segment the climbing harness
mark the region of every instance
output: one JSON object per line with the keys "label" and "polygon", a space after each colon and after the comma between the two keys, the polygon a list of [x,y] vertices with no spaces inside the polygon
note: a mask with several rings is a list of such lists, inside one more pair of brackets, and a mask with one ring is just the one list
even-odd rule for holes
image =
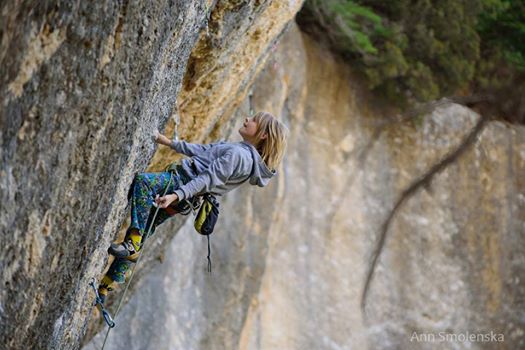
{"label": "climbing harness", "polygon": [[112,328],[115,327],[115,323],[109,312],[105,307],[103,303],[97,288],[95,278],[92,278],[89,284],[93,289],[95,294],[95,300],[93,306],[99,306],[103,315],[103,317],[108,326],[108,327]]}
{"label": "climbing harness", "polygon": [[[113,325],[112,327],[108,322],[108,329],[105,336],[101,350],[105,349],[104,348],[110,332],[113,327],[114,329],[115,323],[113,320],[117,317],[128,289],[134,276],[134,271],[141,259],[144,254],[147,240],[150,234],[152,226],[155,221],[157,215],[160,208],[158,205],[157,208],[151,221],[147,232],[143,240],[142,248],[140,252],[137,260],[131,271],[131,275],[128,281],[121,297],[116,311],[114,315],[113,319],[110,319]],[[173,174],[174,173],[170,172],[170,178],[165,190],[162,196],[165,196],[167,192],[172,181]],[[96,294],[98,298],[98,302],[101,302],[100,297],[97,292]]]}

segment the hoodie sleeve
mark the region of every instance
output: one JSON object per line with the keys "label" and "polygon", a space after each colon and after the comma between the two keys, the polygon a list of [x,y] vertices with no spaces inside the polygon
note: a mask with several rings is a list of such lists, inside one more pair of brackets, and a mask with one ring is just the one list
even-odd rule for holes
{"label": "hoodie sleeve", "polygon": [[180,201],[181,200],[190,198],[197,194],[209,192],[217,186],[224,185],[232,175],[236,167],[236,156],[233,152],[229,151],[213,161],[208,168],[190,181],[175,191]]}
{"label": "hoodie sleeve", "polygon": [[191,157],[203,152],[216,145],[222,143],[218,142],[209,144],[199,144],[191,143],[184,141],[180,141],[172,140],[170,147],[177,152]]}

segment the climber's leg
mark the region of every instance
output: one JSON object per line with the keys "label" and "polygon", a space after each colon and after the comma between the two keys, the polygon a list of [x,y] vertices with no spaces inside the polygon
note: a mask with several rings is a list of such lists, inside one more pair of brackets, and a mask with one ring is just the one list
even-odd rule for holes
{"label": "climber's leg", "polygon": [[[138,253],[125,258],[115,258],[108,271],[102,280],[99,286],[99,293],[104,301],[109,291],[113,290],[115,284],[120,284],[125,282],[127,277],[128,272],[132,266],[138,259],[139,253]],[[168,211],[162,208],[158,212],[150,232],[150,237],[155,232],[156,227],[174,215],[173,211]],[[126,238],[135,235],[137,230],[130,227],[127,231]],[[148,227],[154,215],[154,211],[152,208],[148,221]]]}
{"label": "climber's leg", "polygon": [[[149,224],[156,209],[153,205],[155,195],[172,194],[180,185],[178,176],[172,176],[170,181],[170,172],[163,172],[161,173],[140,173],[136,175],[132,184],[130,192],[131,196],[131,222],[124,242],[117,244],[112,244],[109,250],[110,254],[122,258],[137,254],[140,249],[143,238],[149,228]],[[159,210],[157,214],[159,221],[155,220],[157,224],[165,220],[162,215],[162,210]],[[154,232],[154,226],[150,229]]]}
{"label": "climber's leg", "polygon": [[137,260],[133,261],[125,258],[115,258],[106,274],[102,279],[99,285],[98,289],[98,293],[101,299],[102,303],[104,303],[109,292],[113,290],[116,284],[121,284],[125,282],[127,273],[130,269],[132,265]]}
{"label": "climber's leg", "polygon": [[[136,176],[128,193],[128,199],[131,200],[131,223],[126,233],[125,242],[129,242],[134,246],[138,243],[142,246],[146,240],[145,234],[150,230],[149,237],[155,232],[156,227],[177,213],[186,210],[188,205],[184,203],[177,203],[167,208],[160,208],[157,212],[157,208],[152,205],[156,194],[162,195],[169,182],[169,173],[144,173]],[[125,282],[130,268],[138,261],[139,253],[138,251],[134,254],[130,254],[125,257],[116,257],[100,284],[99,293],[105,299],[109,291],[113,289],[116,284],[120,284]],[[185,177],[174,176],[166,194],[170,194],[180,187],[180,182],[186,183],[192,179]],[[144,214],[148,207],[149,211],[146,221]],[[150,229],[150,225],[155,215],[155,220]]]}
{"label": "climber's leg", "polygon": [[102,280],[100,285],[106,285],[112,288],[115,286],[115,283],[120,284],[124,283],[126,279],[126,275],[130,268],[134,262],[128,259],[124,258],[115,258],[110,267],[108,271]]}
{"label": "climber's leg", "polygon": [[139,173],[135,178],[132,185],[133,187],[133,193],[131,199],[131,219],[130,228],[134,228],[138,230],[141,237],[143,237],[147,229],[148,218],[150,217],[150,212],[157,194],[162,196],[166,190],[166,194],[171,194],[180,187],[178,176],[172,176],[172,180],[167,189],[170,177],[170,172],[163,172],[161,173]]}
{"label": "climber's leg", "polygon": [[[151,208],[150,213],[146,226],[147,229],[146,234],[149,230],[149,237],[153,236],[157,227],[167,219],[173,216],[167,213],[166,209],[160,208],[157,212],[156,208]],[[137,229],[130,226],[127,231],[126,236],[124,241],[131,242],[134,247],[135,254],[129,256],[128,258],[135,258],[135,255],[138,255],[139,251],[141,247],[147,239],[145,235],[142,237]],[[155,216],[155,222],[152,225],[152,221]]]}

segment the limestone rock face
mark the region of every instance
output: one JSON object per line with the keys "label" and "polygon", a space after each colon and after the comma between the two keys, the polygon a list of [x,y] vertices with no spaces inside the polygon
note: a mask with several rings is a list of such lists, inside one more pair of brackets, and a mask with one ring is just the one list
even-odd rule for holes
{"label": "limestone rock face", "polygon": [[0,214],[0,230],[2,235],[0,306],[0,342],[9,349],[77,348],[90,314],[93,295],[87,286],[91,277],[98,278],[105,264],[107,247],[125,215],[127,190],[135,172],[145,168],[155,149],[149,135],[152,129],[164,125],[170,114],[185,71],[187,61],[205,18],[203,1],[142,3],[106,1],[71,1],[61,4],[34,2],[6,2],[1,5],[2,34],[0,87],[1,151],[0,199],[3,204]]}
{"label": "limestone rock face", "polygon": [[[139,288],[124,309],[106,347],[110,349],[440,349],[444,348],[515,349],[524,347],[525,219],[525,127],[490,121],[449,165],[435,174],[402,202],[392,219],[364,305],[360,305],[366,275],[384,222],[409,187],[459,147],[481,117],[463,106],[443,103],[423,117],[397,123],[373,103],[374,99],[364,93],[348,67],[292,26],[253,84],[254,110],[266,110],[281,118],[291,130],[287,155],[274,180],[264,189],[244,185],[223,197],[218,228],[211,238],[213,273],[206,274],[206,239],[196,234],[188,220],[169,246],[164,262],[141,279]],[[232,141],[239,140],[236,131],[247,112],[248,100],[244,101],[218,133]],[[468,334],[491,334],[503,334],[504,342],[461,341]],[[176,217],[157,231],[162,236],[185,220]],[[101,344],[103,334],[99,334],[84,348],[94,349]],[[422,341],[424,334],[434,334],[436,341]],[[439,333],[456,335],[441,341]]]}

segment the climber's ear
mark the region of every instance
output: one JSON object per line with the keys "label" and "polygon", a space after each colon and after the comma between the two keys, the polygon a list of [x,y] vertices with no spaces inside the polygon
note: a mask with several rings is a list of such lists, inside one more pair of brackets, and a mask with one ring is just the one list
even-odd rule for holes
{"label": "climber's ear", "polygon": [[268,135],[266,134],[268,133],[264,133],[261,137],[262,140],[266,139]]}

